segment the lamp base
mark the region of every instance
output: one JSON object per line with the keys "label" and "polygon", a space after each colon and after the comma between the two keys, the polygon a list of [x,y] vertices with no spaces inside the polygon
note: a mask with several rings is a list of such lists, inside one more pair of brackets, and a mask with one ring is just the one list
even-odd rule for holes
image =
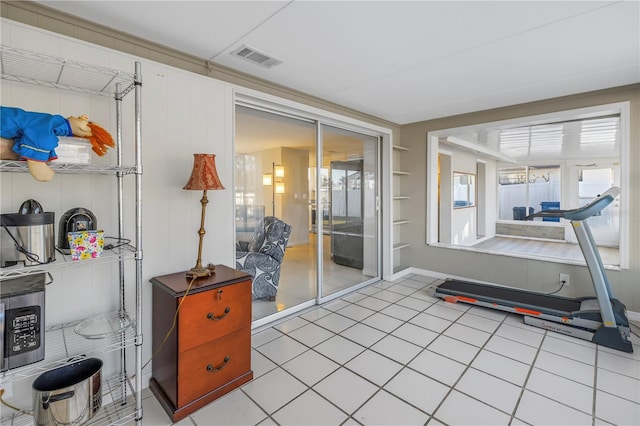
{"label": "lamp base", "polygon": [[207,268],[193,268],[186,272],[186,276],[192,278],[194,278],[207,277],[212,275],[213,271]]}
{"label": "lamp base", "polygon": [[206,267],[199,267],[197,265],[186,272],[186,277],[196,278],[214,275],[215,271],[215,266],[213,263],[209,263]]}

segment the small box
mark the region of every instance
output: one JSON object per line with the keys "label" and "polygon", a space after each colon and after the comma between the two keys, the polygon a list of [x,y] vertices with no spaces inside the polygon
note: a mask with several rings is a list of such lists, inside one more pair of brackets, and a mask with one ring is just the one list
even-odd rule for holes
{"label": "small box", "polygon": [[73,261],[96,258],[102,255],[104,248],[104,231],[100,230],[87,230],[83,231],[67,232],[71,256]]}
{"label": "small box", "polygon": [[58,145],[55,150],[58,157],[56,161],[63,163],[80,164],[91,164],[91,143],[87,138],[75,137],[70,137],[60,136],[59,139]]}

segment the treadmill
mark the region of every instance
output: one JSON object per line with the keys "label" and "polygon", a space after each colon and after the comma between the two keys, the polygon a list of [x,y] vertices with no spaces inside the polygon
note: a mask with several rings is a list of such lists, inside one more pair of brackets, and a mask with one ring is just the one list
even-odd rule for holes
{"label": "treadmill", "polygon": [[526,219],[537,217],[557,217],[570,220],[583,254],[594,285],[596,297],[571,298],[534,292],[502,286],[449,279],[437,281],[431,289],[431,294],[448,302],[461,302],[524,315],[523,320],[527,324],[590,341],[600,345],[631,353],[633,349],[630,337],[630,329],[625,305],[615,299],[589,226],[586,219],[599,214],[607,206],[620,194],[620,188],[612,187],[583,207],[570,210],[546,210],[531,214]]}

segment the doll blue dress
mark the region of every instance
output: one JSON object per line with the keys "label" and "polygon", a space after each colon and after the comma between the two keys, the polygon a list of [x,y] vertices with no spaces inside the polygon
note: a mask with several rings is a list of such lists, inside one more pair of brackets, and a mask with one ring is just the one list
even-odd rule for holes
{"label": "doll blue dress", "polygon": [[58,136],[74,136],[69,122],[64,116],[35,112],[28,112],[18,108],[1,106],[0,111],[0,136],[7,139],[11,139],[15,141],[13,149],[23,159],[45,162],[56,159],[55,149],[58,145]]}

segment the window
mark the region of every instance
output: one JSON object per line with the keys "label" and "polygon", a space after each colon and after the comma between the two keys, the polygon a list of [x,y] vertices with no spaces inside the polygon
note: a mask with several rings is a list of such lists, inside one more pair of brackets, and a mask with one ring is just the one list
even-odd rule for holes
{"label": "window", "polygon": [[[630,181],[629,167],[629,102],[622,102],[577,109],[427,132],[427,245],[451,245],[474,251],[496,251],[490,247],[492,238],[498,240],[504,236],[543,239],[550,243],[576,244],[569,222],[558,218],[548,217],[525,220],[528,215],[542,210],[559,209],[566,210],[578,208],[612,185],[619,186],[622,190],[619,200],[607,211],[589,220],[597,244],[612,249],[609,265],[618,265],[623,269],[628,268],[629,254],[628,221],[622,212],[628,207],[630,193],[634,188]],[[476,180],[476,201],[477,216],[466,223],[459,223],[449,220],[447,209],[441,206],[458,202],[452,181],[442,183],[438,179],[438,156],[443,152],[451,157],[451,163],[465,167],[474,161],[484,164],[484,175]],[[473,221],[477,220],[477,229],[486,231],[463,245],[440,240],[440,235],[453,235]],[[521,255],[571,262],[568,256],[560,257],[526,249],[528,241],[524,241]]]}
{"label": "window", "polygon": [[252,155],[237,154],[235,157],[236,179],[235,191],[236,219],[236,232],[253,232],[264,216],[265,210],[262,200],[258,200],[258,194],[261,194],[262,188],[256,188],[257,174],[259,172],[256,168],[256,157]]}
{"label": "window", "polygon": [[[525,220],[526,216],[537,211],[560,208],[561,192],[561,169],[559,165],[540,165],[536,166],[507,167],[499,169],[498,195],[499,199],[499,220]],[[548,221],[559,221],[559,218],[544,218]]]}

